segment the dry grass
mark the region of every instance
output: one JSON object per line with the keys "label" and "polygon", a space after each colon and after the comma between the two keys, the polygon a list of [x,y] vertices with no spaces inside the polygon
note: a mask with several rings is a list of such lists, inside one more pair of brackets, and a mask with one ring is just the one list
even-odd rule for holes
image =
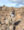
{"label": "dry grass", "polygon": [[[24,7],[19,8],[9,7],[1,7],[0,10],[0,19],[1,23],[0,26],[0,30],[8,30],[8,26],[9,28],[9,30],[13,30],[12,27],[13,29],[12,25],[13,27],[13,22],[22,21],[18,24],[20,25],[17,25],[15,30],[24,30]],[[13,11],[15,11],[15,13],[14,17],[11,17],[10,13]],[[10,23],[9,24],[9,22],[10,22]]]}

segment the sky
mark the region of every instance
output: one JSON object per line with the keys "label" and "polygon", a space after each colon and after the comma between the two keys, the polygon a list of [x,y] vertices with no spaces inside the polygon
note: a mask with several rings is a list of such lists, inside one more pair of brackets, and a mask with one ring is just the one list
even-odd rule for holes
{"label": "sky", "polygon": [[20,7],[24,6],[24,0],[0,0],[0,6],[7,5],[5,6],[12,7]]}

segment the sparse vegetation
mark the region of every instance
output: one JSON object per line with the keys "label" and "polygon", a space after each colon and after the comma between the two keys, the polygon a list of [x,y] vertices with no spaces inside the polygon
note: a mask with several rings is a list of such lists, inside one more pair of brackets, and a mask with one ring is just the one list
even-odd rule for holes
{"label": "sparse vegetation", "polygon": [[[18,8],[13,7],[9,7],[3,6],[4,7],[0,7],[0,18],[1,16],[0,21],[1,21],[0,24],[1,27],[0,30],[8,30],[9,27],[9,30],[13,30],[13,27],[12,26],[14,25],[12,24],[18,21],[22,21],[18,24],[20,25],[17,25],[15,29],[18,30],[20,30],[24,29],[24,7]],[[13,15],[15,15],[15,17],[11,18],[10,12],[12,12]],[[2,22],[2,26],[1,24]],[[4,19],[4,17],[5,17],[5,18]],[[6,20],[6,18],[7,18],[7,19]],[[19,20],[20,19],[22,20]],[[4,24],[3,25],[3,23],[4,23]],[[18,28],[19,28],[20,29],[18,29]]]}

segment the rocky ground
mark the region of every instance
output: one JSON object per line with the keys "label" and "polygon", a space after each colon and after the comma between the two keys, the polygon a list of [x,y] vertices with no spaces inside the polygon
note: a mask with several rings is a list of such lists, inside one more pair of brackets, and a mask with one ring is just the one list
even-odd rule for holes
{"label": "rocky ground", "polygon": [[[0,30],[24,30],[24,7],[19,8],[9,7],[0,7]],[[14,24],[15,23],[17,24]]]}

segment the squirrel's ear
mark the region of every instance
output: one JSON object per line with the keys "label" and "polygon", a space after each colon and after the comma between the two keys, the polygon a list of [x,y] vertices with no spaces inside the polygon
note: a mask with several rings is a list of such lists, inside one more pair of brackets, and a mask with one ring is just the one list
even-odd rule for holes
{"label": "squirrel's ear", "polygon": [[21,21],[18,21],[14,23],[14,25],[18,25]]}

